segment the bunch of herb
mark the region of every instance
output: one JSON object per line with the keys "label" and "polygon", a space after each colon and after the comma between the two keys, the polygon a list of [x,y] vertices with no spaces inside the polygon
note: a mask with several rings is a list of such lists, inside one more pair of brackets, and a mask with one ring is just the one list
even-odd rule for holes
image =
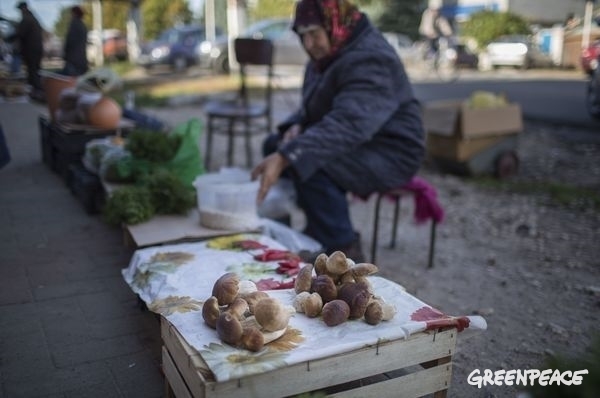
{"label": "bunch of herb", "polygon": [[182,181],[173,174],[165,171],[161,171],[146,177],[141,183],[148,189],[154,208],[158,214],[184,214],[195,205],[196,199],[195,194],[195,190],[190,186],[185,185]]}
{"label": "bunch of herb", "polygon": [[121,223],[130,224],[137,224],[149,220],[155,213],[155,209],[152,203],[151,196],[148,189],[143,186],[128,186],[117,189],[113,192],[108,199],[103,209],[103,216],[107,223],[114,225],[120,225]]}
{"label": "bunch of herb", "polygon": [[161,132],[142,130],[137,130],[130,133],[127,140],[126,149],[132,154],[134,158],[159,163],[171,160],[175,155],[181,143],[181,136],[174,134],[166,134]]}

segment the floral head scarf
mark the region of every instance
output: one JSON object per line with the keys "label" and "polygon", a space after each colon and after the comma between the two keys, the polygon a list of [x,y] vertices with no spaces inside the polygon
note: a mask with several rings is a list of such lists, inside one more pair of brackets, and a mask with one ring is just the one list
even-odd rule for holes
{"label": "floral head scarf", "polygon": [[331,55],[337,53],[351,35],[356,25],[361,18],[361,14],[357,7],[348,0],[301,0],[297,3],[293,26],[293,30],[297,32],[300,26],[317,25],[323,26],[329,36],[331,47]]}

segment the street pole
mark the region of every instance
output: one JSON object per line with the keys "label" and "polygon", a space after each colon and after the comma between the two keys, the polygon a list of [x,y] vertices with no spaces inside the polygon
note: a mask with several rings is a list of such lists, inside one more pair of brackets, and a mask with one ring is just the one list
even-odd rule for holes
{"label": "street pole", "polygon": [[586,3],[585,7],[584,20],[584,24],[582,34],[582,48],[588,48],[590,41],[591,29],[591,25],[593,10],[593,5],[594,1],[588,0]]}
{"label": "street pole", "polygon": [[96,53],[95,66],[104,66],[103,45],[103,30],[102,11],[102,7],[101,0],[94,0],[92,3],[92,9],[93,27],[96,32],[98,32],[98,41],[95,45]]}

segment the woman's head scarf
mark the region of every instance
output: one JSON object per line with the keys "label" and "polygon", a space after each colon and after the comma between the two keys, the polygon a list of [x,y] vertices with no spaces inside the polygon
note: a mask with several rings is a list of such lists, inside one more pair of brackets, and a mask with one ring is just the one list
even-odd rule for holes
{"label": "woman's head scarf", "polygon": [[303,26],[318,25],[323,27],[326,31],[330,39],[331,49],[330,57],[334,57],[338,51],[342,48],[351,35],[362,15],[358,8],[348,0],[301,0],[297,2],[295,16],[293,24],[293,30],[298,33],[298,29]]}

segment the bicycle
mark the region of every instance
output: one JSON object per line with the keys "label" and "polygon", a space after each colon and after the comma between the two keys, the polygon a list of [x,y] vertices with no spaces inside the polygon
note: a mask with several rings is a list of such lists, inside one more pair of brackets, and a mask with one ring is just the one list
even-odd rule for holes
{"label": "bicycle", "polygon": [[428,73],[430,75],[435,73],[439,80],[446,82],[454,82],[459,78],[460,70],[457,64],[457,52],[449,38],[440,38],[438,41],[438,50],[433,49],[428,45],[425,46],[423,59]]}

